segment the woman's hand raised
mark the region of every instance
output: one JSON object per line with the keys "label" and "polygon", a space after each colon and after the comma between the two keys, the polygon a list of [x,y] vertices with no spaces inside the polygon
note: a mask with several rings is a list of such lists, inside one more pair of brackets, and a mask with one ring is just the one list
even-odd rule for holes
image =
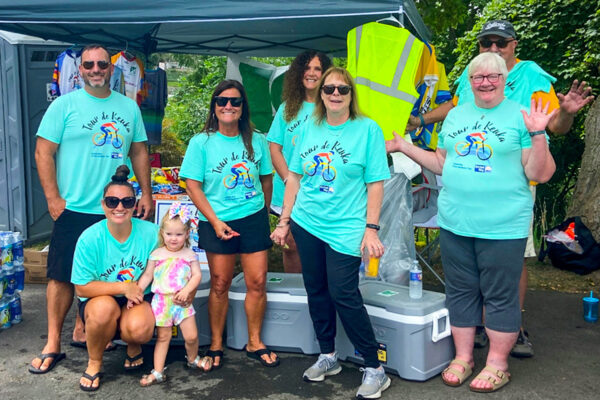
{"label": "woman's hand raised", "polygon": [[543,131],[546,127],[551,119],[557,111],[558,109],[553,110],[551,113],[547,114],[549,108],[550,102],[547,102],[545,106],[542,107],[542,99],[540,98],[537,102],[532,98],[531,103],[530,113],[528,115],[525,110],[521,110],[526,127],[529,132]]}

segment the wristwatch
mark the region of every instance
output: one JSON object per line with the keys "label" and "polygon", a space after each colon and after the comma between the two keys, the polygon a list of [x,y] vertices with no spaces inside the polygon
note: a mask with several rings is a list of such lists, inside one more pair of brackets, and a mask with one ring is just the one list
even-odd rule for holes
{"label": "wristwatch", "polygon": [[546,134],[546,131],[544,130],[541,130],[537,131],[529,132],[531,138],[532,137],[533,137],[537,135],[541,135]]}
{"label": "wristwatch", "polygon": [[381,230],[379,225],[367,223],[366,226],[368,228],[373,229],[377,231]]}

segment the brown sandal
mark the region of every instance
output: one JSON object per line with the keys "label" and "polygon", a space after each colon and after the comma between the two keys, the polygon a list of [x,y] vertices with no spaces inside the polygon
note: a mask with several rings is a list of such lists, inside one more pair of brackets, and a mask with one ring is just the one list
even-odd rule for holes
{"label": "brown sandal", "polygon": [[[448,367],[442,372],[442,379],[445,384],[452,387],[457,387],[461,385],[465,382],[467,378],[471,376],[473,372],[472,369],[468,363],[462,360],[458,359],[453,359],[450,363]],[[448,373],[452,374],[458,378],[458,382],[449,381],[444,378],[444,373]],[[453,364],[458,365],[464,368],[464,371],[461,371],[453,367],[451,367]]]}
{"label": "brown sandal", "polygon": [[[510,380],[510,375],[509,373],[495,368],[491,366],[487,366],[470,382],[472,383],[476,380],[488,381],[492,386],[491,388],[475,388],[470,385],[470,390],[474,392],[487,393],[493,392],[498,390],[507,384]],[[484,371],[490,372],[489,374],[485,374]]]}

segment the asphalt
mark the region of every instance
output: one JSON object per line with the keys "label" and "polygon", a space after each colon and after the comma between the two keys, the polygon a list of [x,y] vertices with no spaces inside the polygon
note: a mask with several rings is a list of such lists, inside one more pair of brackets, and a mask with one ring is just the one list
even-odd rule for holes
{"label": "asphalt", "polygon": [[[362,374],[356,365],[342,362],[343,372],[320,383],[305,383],[301,378],[302,371],[314,362],[315,356],[279,352],[282,364],[276,368],[264,368],[254,361],[246,357],[245,352],[227,349],[223,368],[206,374],[191,372],[184,368],[184,352],[182,347],[171,347],[167,362],[168,382],[148,388],[141,388],[138,383],[142,372],[126,373],[122,368],[125,352],[123,347],[104,355],[104,374],[99,391],[91,394],[82,392],[78,386],[78,380],[85,368],[87,359],[85,350],[68,346],[75,314],[72,309],[65,325],[62,344],[67,356],[52,372],[42,375],[32,375],[27,370],[28,363],[44,346],[46,334],[45,285],[27,285],[22,295],[24,322],[4,331],[0,331],[0,399],[76,399],[89,397],[107,399],[251,399],[353,399]],[[526,324],[535,350],[535,357],[528,359],[510,359],[511,383],[496,393],[480,394],[470,392],[466,384],[458,388],[447,387],[438,376],[424,382],[411,382],[392,375],[392,385],[383,395],[384,399],[539,399],[600,399],[600,324],[586,323],[582,317],[582,295],[540,291],[530,291],[527,296]],[[487,349],[475,349],[476,370],[483,368]],[[145,363],[144,374],[151,370],[152,346],[144,346]]]}

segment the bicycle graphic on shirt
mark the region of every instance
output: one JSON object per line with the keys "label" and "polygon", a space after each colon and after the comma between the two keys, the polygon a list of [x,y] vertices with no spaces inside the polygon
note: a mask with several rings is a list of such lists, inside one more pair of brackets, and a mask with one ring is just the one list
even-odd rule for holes
{"label": "bicycle graphic on shirt", "polygon": [[476,156],[481,160],[488,160],[492,156],[493,152],[492,147],[485,143],[485,136],[486,132],[484,131],[470,134],[466,137],[466,141],[462,141],[455,144],[455,150],[458,155],[462,157],[466,156],[471,153],[472,149],[474,150]]}
{"label": "bicycle graphic on shirt", "polygon": [[313,160],[305,163],[303,167],[304,172],[309,176],[314,176],[318,173],[320,173],[324,180],[328,182],[335,180],[337,173],[336,169],[331,165],[331,156],[336,153],[332,151],[324,153],[319,153],[313,157]]}
{"label": "bicycle graphic on shirt", "polygon": [[235,188],[238,184],[242,184],[248,189],[254,188],[254,175],[249,173],[249,169],[245,164],[249,161],[244,160],[241,162],[233,165],[231,169],[232,174],[224,177],[223,182],[224,186],[229,189]]}
{"label": "bicycle graphic on shirt", "polygon": [[114,148],[118,149],[122,147],[124,140],[123,136],[118,133],[118,128],[115,127],[116,121],[106,123],[102,124],[100,128],[101,132],[95,134],[92,139],[94,145],[98,146],[102,146],[108,142],[112,144]]}

